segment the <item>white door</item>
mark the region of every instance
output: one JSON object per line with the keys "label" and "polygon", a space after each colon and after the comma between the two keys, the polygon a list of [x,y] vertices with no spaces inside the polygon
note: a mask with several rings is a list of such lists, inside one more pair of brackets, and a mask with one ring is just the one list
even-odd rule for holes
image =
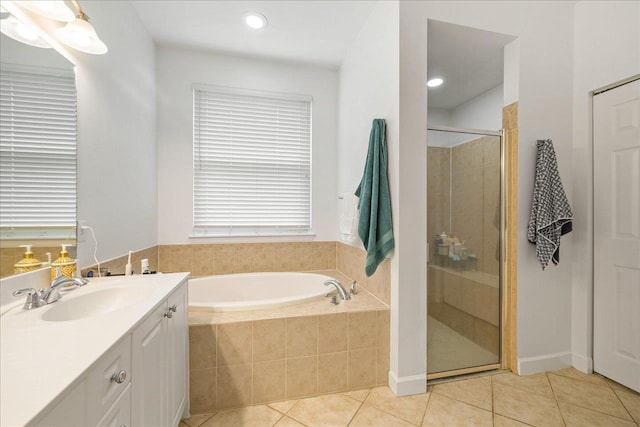
{"label": "white door", "polygon": [[640,391],[640,79],[594,96],[593,106],[594,130],[594,371],[637,391]]}

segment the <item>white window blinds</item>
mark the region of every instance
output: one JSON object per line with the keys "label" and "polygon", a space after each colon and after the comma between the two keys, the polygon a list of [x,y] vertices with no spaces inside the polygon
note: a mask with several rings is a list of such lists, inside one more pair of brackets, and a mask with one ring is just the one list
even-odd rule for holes
{"label": "white window blinds", "polygon": [[2,64],[0,83],[0,224],[3,232],[38,229],[74,227],[76,222],[76,92],[74,75],[66,71],[50,69],[45,71]]}
{"label": "white window blinds", "polygon": [[194,87],[194,234],[237,234],[302,233],[311,230],[311,98],[222,88]]}

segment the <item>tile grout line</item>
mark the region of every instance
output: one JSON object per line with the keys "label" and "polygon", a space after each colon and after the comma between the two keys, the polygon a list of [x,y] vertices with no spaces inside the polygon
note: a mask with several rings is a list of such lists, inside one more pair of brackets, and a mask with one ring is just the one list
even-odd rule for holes
{"label": "tile grout line", "polygon": [[638,422],[629,411],[625,404],[624,403],[620,398],[618,394],[611,384],[607,379],[603,379],[613,393],[617,400],[618,400],[625,410],[630,417],[631,420],[639,426]]}
{"label": "tile grout line", "polygon": [[550,378],[549,377],[549,372],[545,372],[545,376],[551,388],[556,406],[557,409],[560,414],[562,422],[566,427],[566,423],[564,415],[561,409],[560,408],[558,398]]}
{"label": "tile grout line", "polygon": [[[576,403],[566,402],[555,397],[557,402],[562,402],[571,406],[589,410],[608,416],[616,418],[622,420],[629,421],[629,419],[623,418],[619,416],[591,407],[587,407]],[[632,422],[637,423],[624,404],[619,398],[617,394],[613,388],[607,382],[607,385],[612,392],[616,399],[622,406],[625,411],[629,415]],[[581,380],[566,376],[562,375],[555,374],[552,371],[544,373],[548,376],[550,374],[558,376],[583,383],[591,384],[592,386],[601,387],[605,387],[598,384],[592,383],[588,381]],[[552,386],[552,390],[554,391],[554,398],[555,396],[555,391]],[[551,383],[550,378],[549,381]]]}
{"label": "tile grout line", "polygon": [[[369,391],[369,392],[365,398],[360,402],[358,407],[350,419],[345,426],[346,427],[348,427],[353,422],[360,411],[361,410],[371,391]],[[345,397],[349,399],[351,399],[350,397],[342,395]],[[352,399],[355,400],[357,399]]]}

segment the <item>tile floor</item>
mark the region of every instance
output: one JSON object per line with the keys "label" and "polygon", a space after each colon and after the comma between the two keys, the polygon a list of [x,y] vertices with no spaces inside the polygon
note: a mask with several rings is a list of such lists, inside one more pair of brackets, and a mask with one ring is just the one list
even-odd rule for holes
{"label": "tile floor", "polygon": [[572,368],[526,376],[503,373],[449,382],[431,386],[426,394],[396,398],[387,387],[333,394],[298,400],[294,400],[194,416],[181,422],[180,427],[220,427],[231,426],[282,427],[319,426],[334,427],[349,426],[368,427],[441,426],[445,427],[476,426],[514,427],[523,426],[569,426],[584,427],[595,426],[610,427],[623,426],[636,427],[640,425],[640,394],[597,375],[586,375]]}
{"label": "tile floor", "polygon": [[431,316],[428,316],[427,325],[427,349],[428,373],[448,371],[465,368],[471,366],[478,366],[499,363],[499,356],[485,349],[479,345],[455,331]]}

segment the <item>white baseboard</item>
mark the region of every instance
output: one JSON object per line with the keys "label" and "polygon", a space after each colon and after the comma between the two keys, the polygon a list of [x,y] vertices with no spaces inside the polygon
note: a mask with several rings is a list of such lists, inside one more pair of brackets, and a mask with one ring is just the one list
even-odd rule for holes
{"label": "white baseboard", "polygon": [[571,352],[564,352],[562,353],[548,354],[540,356],[525,358],[518,358],[518,371],[519,375],[525,375],[548,371],[557,370],[569,367],[571,367],[573,360]]}
{"label": "white baseboard", "polygon": [[589,374],[593,373],[593,359],[589,357],[586,357],[572,352],[572,363],[573,367],[580,371],[584,373]]}
{"label": "white baseboard", "polygon": [[404,396],[425,393],[426,391],[426,373],[418,375],[408,376],[398,378],[393,371],[389,371],[389,386],[396,396]]}

